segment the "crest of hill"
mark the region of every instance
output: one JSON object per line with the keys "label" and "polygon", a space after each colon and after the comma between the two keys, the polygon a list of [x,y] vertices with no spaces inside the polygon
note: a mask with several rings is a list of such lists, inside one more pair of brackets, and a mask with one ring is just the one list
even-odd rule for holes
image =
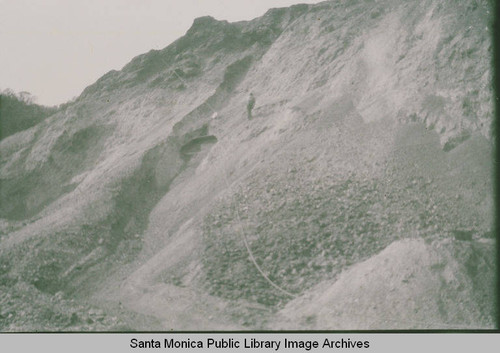
{"label": "crest of hill", "polygon": [[[302,4],[286,8],[272,9],[267,11],[265,15],[250,21],[244,21],[232,23],[217,20],[210,16],[196,18],[186,34],[162,50],[152,50],[145,54],[137,56],[120,71],[112,70],[99,79],[96,83],[86,88],[82,94],[81,99],[104,90],[108,91],[118,88],[128,87],[140,84],[156,79],[157,83],[163,81],[166,77],[158,75],[187,60],[187,70],[177,69],[176,73],[183,78],[188,78],[200,75],[203,70],[208,68],[200,66],[207,58],[214,59],[213,56],[217,56],[245,51],[254,46],[269,47],[285,28],[299,16],[303,14],[309,9],[308,5]],[[169,76],[166,80],[177,81],[176,77]]]}

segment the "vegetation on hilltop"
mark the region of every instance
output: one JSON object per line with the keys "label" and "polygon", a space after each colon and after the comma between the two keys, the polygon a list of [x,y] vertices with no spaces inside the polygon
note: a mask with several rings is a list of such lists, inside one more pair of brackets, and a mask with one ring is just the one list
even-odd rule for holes
{"label": "vegetation on hilltop", "polygon": [[21,92],[17,94],[10,90],[5,90],[0,93],[0,140],[16,133],[27,129],[39,123],[49,116],[55,113],[57,109],[56,107],[48,107],[40,105],[34,103],[34,97],[27,92]]}

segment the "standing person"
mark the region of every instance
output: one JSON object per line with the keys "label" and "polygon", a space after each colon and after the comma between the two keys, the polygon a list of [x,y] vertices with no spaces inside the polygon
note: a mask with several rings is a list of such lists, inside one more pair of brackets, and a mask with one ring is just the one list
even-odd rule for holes
{"label": "standing person", "polygon": [[247,113],[249,121],[251,118],[252,120],[252,111],[255,105],[255,98],[253,94],[254,93],[250,93],[249,100],[247,106]]}

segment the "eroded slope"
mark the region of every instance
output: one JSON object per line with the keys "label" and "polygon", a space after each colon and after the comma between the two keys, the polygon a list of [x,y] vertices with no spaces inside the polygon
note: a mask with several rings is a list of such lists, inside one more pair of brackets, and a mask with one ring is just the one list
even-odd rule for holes
{"label": "eroded slope", "polygon": [[[40,292],[40,298],[58,295],[53,307],[66,307],[65,299],[91,300],[138,329],[223,329],[272,327],[274,314],[282,309],[289,315],[303,315],[288,302],[336,279],[361,265],[400,238],[424,239],[431,244],[449,243],[449,239],[463,237],[465,251],[491,234],[492,220],[490,127],[492,119],[489,21],[491,8],[487,1],[442,1],[410,3],[397,1],[339,1],[271,10],[260,19],[232,24],[207,17],[196,20],[186,35],[166,48],[139,56],[121,70],[110,72],[84,91],[81,97],[39,125],[1,141],[1,179],[8,187],[8,202],[2,205],[2,236],[0,245],[2,302],[11,302],[1,314],[2,330],[23,330],[13,297],[26,291],[25,283]],[[452,300],[426,328],[440,328],[444,325],[492,327],[491,296],[476,296],[492,287],[492,267],[478,265],[487,278],[477,287],[467,285],[478,275],[456,265],[450,268],[465,286],[459,297],[482,301],[479,316],[475,310],[460,318]],[[258,97],[252,120],[247,120],[245,108],[250,91]],[[328,313],[321,313],[315,324],[306,321],[304,328],[328,326]],[[416,322],[419,316],[402,305],[398,314]],[[437,296],[456,291],[431,281]],[[54,328],[72,328],[83,319],[69,319]],[[344,322],[342,327],[361,328],[366,324],[357,320]],[[455,247],[444,247],[445,257],[453,263]],[[372,286],[369,296],[382,296],[386,288]],[[379,273],[382,279],[396,276],[389,267]],[[434,245],[417,248],[432,257]],[[36,304],[32,309],[33,320],[41,320]],[[393,297],[404,296],[405,286],[399,286]],[[128,320],[139,313],[153,320]],[[383,313],[386,307],[381,303],[373,313]],[[79,329],[104,329],[90,324]]]}

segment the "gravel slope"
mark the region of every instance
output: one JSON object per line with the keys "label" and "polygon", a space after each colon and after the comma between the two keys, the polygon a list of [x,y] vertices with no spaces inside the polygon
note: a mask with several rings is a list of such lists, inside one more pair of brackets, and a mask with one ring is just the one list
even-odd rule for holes
{"label": "gravel slope", "polygon": [[[490,2],[482,1],[427,0],[418,2],[386,1],[333,1],[271,10],[262,17],[248,22],[229,23],[205,17],[196,20],[187,34],[166,48],[136,57],[120,71],[111,71],[89,87],[76,100],[32,128],[0,140],[0,186],[12,191],[2,201],[0,229],[0,330],[103,330],[124,327],[131,329],[247,329],[285,327],[310,328],[374,328],[397,327],[401,328],[492,327],[493,223],[491,126],[493,106],[491,83]],[[252,120],[247,120],[246,105],[250,91],[257,97]],[[366,285],[359,307],[348,301]],[[62,315],[61,320],[39,314],[44,307]],[[389,304],[396,300],[412,302],[414,306]],[[320,310],[314,302],[324,302],[328,309]],[[93,320],[95,310],[103,310],[99,320]],[[332,315],[341,315],[342,321],[332,322]],[[365,274],[378,280],[364,282]],[[417,282],[402,282],[413,275]],[[335,305],[345,305],[345,313]]]}

